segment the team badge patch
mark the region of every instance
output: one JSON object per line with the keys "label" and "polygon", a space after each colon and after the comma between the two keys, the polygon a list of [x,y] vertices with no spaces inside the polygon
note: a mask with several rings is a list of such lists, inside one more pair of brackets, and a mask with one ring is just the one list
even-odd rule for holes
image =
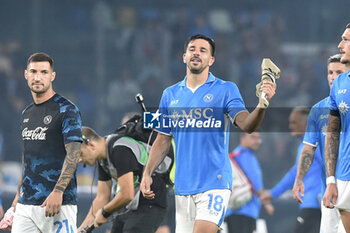
{"label": "team badge patch", "polygon": [[211,102],[213,99],[213,94],[207,94],[203,97],[203,101],[206,102]]}
{"label": "team badge patch", "polygon": [[343,114],[345,115],[347,112],[349,107],[346,102],[345,102],[342,100],[339,105],[339,111]]}
{"label": "team badge patch", "polygon": [[45,116],[43,120],[44,124],[48,125],[49,124],[50,124],[52,120],[52,116],[50,115],[46,115],[48,116]]}

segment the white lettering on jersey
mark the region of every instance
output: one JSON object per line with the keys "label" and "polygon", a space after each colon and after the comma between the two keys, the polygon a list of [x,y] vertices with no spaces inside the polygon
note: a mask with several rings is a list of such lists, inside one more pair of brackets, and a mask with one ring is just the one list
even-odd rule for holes
{"label": "white lettering on jersey", "polygon": [[170,104],[170,105],[174,105],[178,103],[180,101],[178,100],[172,100]]}
{"label": "white lettering on jersey", "polygon": [[22,136],[23,140],[46,140],[46,132],[48,128],[46,127],[37,127],[36,129],[32,130],[28,130],[27,126],[26,128],[24,128],[22,132]]}
{"label": "white lettering on jersey", "polygon": [[23,118],[23,123],[25,123],[29,122],[29,118],[25,118],[24,120]]}
{"label": "white lettering on jersey", "polygon": [[340,89],[339,91],[338,89],[338,94],[345,94],[347,91],[347,89]]}

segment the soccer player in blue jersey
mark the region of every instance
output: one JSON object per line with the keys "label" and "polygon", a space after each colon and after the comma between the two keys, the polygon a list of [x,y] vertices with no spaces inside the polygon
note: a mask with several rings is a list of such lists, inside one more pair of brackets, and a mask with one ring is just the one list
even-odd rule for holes
{"label": "soccer player in blue jersey", "polygon": [[[258,219],[261,207],[261,203],[258,197],[264,192],[263,187],[263,180],[261,168],[259,162],[254,153],[260,146],[261,142],[261,137],[259,132],[253,132],[252,134],[242,133],[240,140],[240,145],[233,151],[235,160],[239,165],[242,170],[249,179],[250,180],[254,190],[254,194],[252,199],[240,208],[235,210],[231,209],[228,209],[226,214],[225,221],[227,223],[228,233],[252,233],[256,231],[256,220]],[[264,208],[268,215],[272,215],[274,211],[274,208],[270,202],[265,202],[267,203],[263,203]]]}
{"label": "soccer player in blue jersey", "polygon": [[[343,224],[347,233],[350,233],[350,160],[350,148],[349,144],[350,136],[350,126],[349,122],[350,118],[349,110],[350,98],[350,94],[348,89],[350,86],[350,70],[344,73],[339,75],[333,82],[330,93],[330,108],[327,133],[325,143],[325,149],[326,181],[327,186],[322,203],[327,207],[332,208],[336,207],[340,212]],[[338,46],[341,54],[341,63],[350,63],[350,24],[347,24],[345,31],[342,35],[341,40]]]}
{"label": "soccer player in blue jersey", "polygon": [[[324,161],[324,155],[325,137],[328,125],[329,109],[329,97],[327,97],[314,105],[311,110],[308,118],[307,129],[303,140],[304,144],[300,157],[295,181],[293,189],[293,193],[294,199],[301,203],[303,202],[300,196],[304,196],[304,193],[309,191],[304,189],[303,179],[308,172],[313,162],[316,148],[319,147],[321,152],[322,162],[321,176],[322,186],[322,198],[326,188],[326,173]],[[329,209],[322,205],[321,210],[322,214],[321,221],[320,233],[335,233],[346,232],[341,221],[339,211],[336,209]],[[350,64],[348,63],[344,64],[340,62],[341,54],[336,54],[328,58],[327,74],[328,72],[327,79],[330,88],[334,80],[337,76],[349,70],[350,68]]]}
{"label": "soccer player in blue jersey", "polygon": [[[154,198],[154,194],[150,187],[152,181],[151,174],[163,159],[170,146],[173,135],[176,147],[175,195],[176,205],[176,233],[213,233],[218,231],[223,221],[232,187],[232,172],[228,155],[229,133],[229,120],[245,132],[252,132],[257,129],[263,119],[266,107],[260,104],[250,114],[246,109],[236,84],[228,82],[214,76],[208,69],[214,64],[215,43],[212,39],[204,35],[194,35],[187,40],[184,47],[183,61],[186,65],[186,76],[184,80],[164,90],[158,113],[154,114],[155,119],[160,115],[163,120],[170,115],[172,125],[168,127],[164,124],[158,129],[159,133],[150,151],[150,157],[145,168],[140,188],[146,198]],[[275,84],[271,81],[264,81],[260,89],[266,95],[268,101],[275,95]]]}
{"label": "soccer player in blue jersey", "polygon": [[52,84],[56,76],[54,69],[53,59],[44,53],[35,53],[28,58],[27,67],[24,74],[31,92],[34,102],[23,110],[21,122],[22,128],[22,137],[24,148],[22,162],[22,175],[15,198],[12,205],[15,209],[15,213],[11,232],[18,233],[49,232],[76,232],[77,204],[77,192],[75,171],[81,151],[82,133],[82,124],[79,109],[71,102],[54,91]]}
{"label": "soccer player in blue jersey", "polygon": [[[306,232],[311,233],[319,233],[321,216],[319,196],[321,192],[321,178],[320,180],[322,166],[323,163],[319,149],[316,149],[315,154],[315,158],[310,170],[304,179],[305,189],[308,190],[302,198],[302,202],[299,207],[300,211],[296,220],[294,231],[294,233]],[[299,137],[301,140],[298,150],[298,154],[295,165],[292,167],[279,183],[275,185],[263,199],[277,198],[286,191],[292,188],[296,176],[298,163],[301,152],[304,146],[303,141],[303,137],[305,133],[309,111],[309,108],[301,107],[294,108],[289,117],[289,127],[293,136]]]}

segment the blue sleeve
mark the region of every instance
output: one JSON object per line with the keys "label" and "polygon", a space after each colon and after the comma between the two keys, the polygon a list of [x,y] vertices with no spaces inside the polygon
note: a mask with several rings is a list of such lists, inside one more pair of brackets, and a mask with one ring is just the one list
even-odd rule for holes
{"label": "blue sleeve", "polygon": [[66,144],[77,141],[82,142],[82,122],[80,113],[79,109],[75,106],[71,104],[70,104],[62,107],[61,106],[62,120],[62,132],[65,145]]}
{"label": "blue sleeve", "polygon": [[226,98],[225,112],[228,113],[231,118],[234,119],[238,113],[243,111],[247,111],[243,100],[238,88],[236,84],[231,82],[227,82],[227,86],[228,90]]}
{"label": "blue sleeve", "polygon": [[257,159],[252,154],[248,154],[248,152],[243,152],[242,154],[235,157],[235,159],[243,171],[250,180],[252,183],[255,192],[263,188],[263,184],[261,168]]}
{"label": "blue sleeve", "polygon": [[317,122],[316,121],[318,115],[319,117],[319,114],[317,114],[317,106],[314,106],[311,110],[311,111],[308,117],[307,126],[303,141],[304,144],[308,144],[317,148],[319,139],[319,134],[317,126]]}
{"label": "blue sleeve", "polygon": [[270,192],[272,196],[273,200],[277,198],[284,193],[284,192],[293,187],[295,178],[296,177],[297,167],[297,162],[287,173],[279,183],[274,186],[274,188],[272,188]]}
{"label": "blue sleeve", "polygon": [[[168,109],[168,93],[167,88],[163,93],[163,95],[162,95],[159,107],[159,113],[161,113],[160,120],[160,122],[163,122],[163,118],[167,116],[169,116]],[[164,125],[160,124],[160,126],[156,128],[155,129],[160,132],[165,134],[170,135],[171,131],[171,128],[169,127],[161,127]]]}
{"label": "blue sleeve", "polygon": [[338,110],[338,108],[336,102],[335,95],[337,87],[337,81],[340,77],[338,76],[334,81],[330,91],[330,93],[329,106],[330,110]]}

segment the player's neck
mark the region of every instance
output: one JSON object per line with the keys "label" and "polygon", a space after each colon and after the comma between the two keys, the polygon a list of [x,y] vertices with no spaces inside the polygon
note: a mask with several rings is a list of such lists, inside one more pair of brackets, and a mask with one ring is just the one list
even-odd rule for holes
{"label": "player's neck", "polygon": [[200,86],[206,82],[209,76],[209,72],[203,71],[202,73],[198,74],[194,74],[190,72],[187,72],[187,75],[186,86],[190,88],[196,88]]}
{"label": "player's neck", "polygon": [[99,144],[101,153],[99,155],[98,159],[101,160],[101,159],[103,160],[107,158],[107,152],[108,148],[106,138],[102,137],[101,139],[100,137]]}
{"label": "player's neck", "polygon": [[51,89],[47,90],[47,91],[43,93],[38,93],[40,94],[33,92],[32,93],[33,100],[35,104],[40,104],[48,100],[53,96],[55,95],[55,91],[52,89]]}

